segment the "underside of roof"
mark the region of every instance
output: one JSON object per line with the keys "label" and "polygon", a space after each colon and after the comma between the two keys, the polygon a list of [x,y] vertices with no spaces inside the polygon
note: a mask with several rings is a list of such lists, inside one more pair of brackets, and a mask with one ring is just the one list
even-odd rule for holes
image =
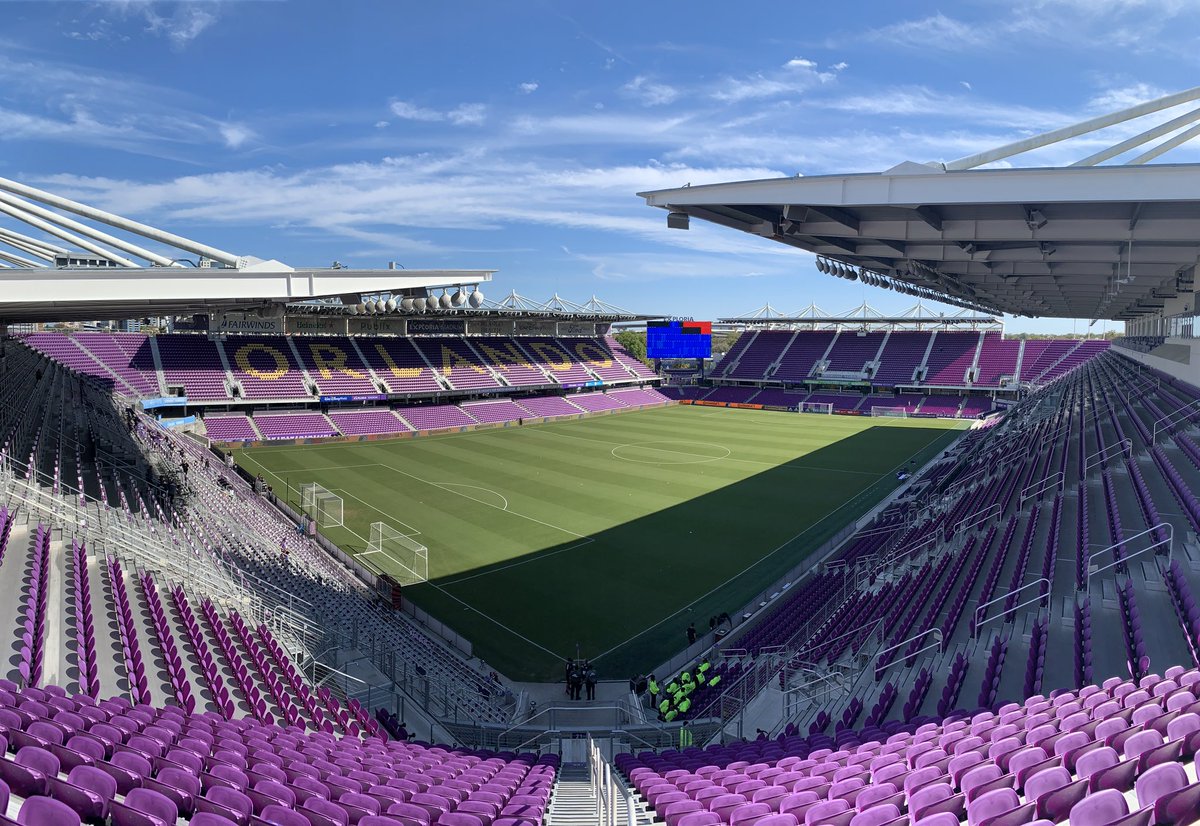
{"label": "underside of roof", "polygon": [[[1199,108],[1065,167],[980,169],[986,164],[1123,123],[1200,98],[1199,87],[949,163],[903,163],[883,173],[798,177],[704,185],[639,193],[649,204],[669,211],[668,226],[686,230],[692,218],[727,226],[817,254],[820,271],[979,311],[1034,316],[1127,320],[1160,312],[1170,299],[1192,295],[1194,268],[1200,258],[1200,164],[1146,164],[1200,133],[1200,128],[1182,128],[1200,118]],[[1182,131],[1124,164],[1098,165],[1173,131]]]}
{"label": "underside of roof", "polygon": [[803,249],[858,271],[959,300],[981,310],[1019,315],[1082,318],[1127,319],[1161,310],[1164,300],[1192,290],[1194,266],[1200,258],[1200,165],[946,171],[916,165],[880,175],[819,176],[733,183],[642,193],[650,205],[733,228]]}

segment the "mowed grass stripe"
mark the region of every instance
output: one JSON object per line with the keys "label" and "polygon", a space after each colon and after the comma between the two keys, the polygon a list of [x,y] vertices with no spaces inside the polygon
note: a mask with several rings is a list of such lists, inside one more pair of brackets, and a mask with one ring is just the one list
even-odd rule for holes
{"label": "mowed grass stripe", "polygon": [[[735,610],[896,484],[890,472],[918,450],[929,456],[954,437],[954,424],[679,407],[450,436],[305,448],[267,447],[251,451],[245,462],[253,473],[256,460],[297,485],[314,480],[345,493],[346,530],[326,532],[350,552],[361,551],[370,523],[381,519],[413,526],[430,550],[431,585],[406,588],[406,595],[473,641],[479,656],[517,679],[558,679],[558,656],[607,654],[601,665],[607,677],[623,677],[661,661],[680,646],[689,619],[704,629],[711,614]],[[664,442],[662,451],[616,450],[641,462],[614,457],[613,448],[637,442]],[[730,458],[677,465],[692,450],[723,454],[727,448]],[[799,533],[801,537],[768,560],[763,558]],[[822,466],[854,473],[822,471]]]}

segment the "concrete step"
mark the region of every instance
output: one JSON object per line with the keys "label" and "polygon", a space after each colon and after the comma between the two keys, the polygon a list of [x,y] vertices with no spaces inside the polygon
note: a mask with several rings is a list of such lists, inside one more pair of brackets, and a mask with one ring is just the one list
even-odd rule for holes
{"label": "concrete step", "polygon": [[[545,826],[596,826],[601,823],[598,801],[593,791],[586,764],[564,764],[554,788],[546,815]],[[643,826],[650,826],[658,822],[652,810],[648,810],[644,803],[637,801],[634,808],[634,819],[630,820],[627,806],[623,800],[617,799],[614,823],[623,826],[631,822]]]}

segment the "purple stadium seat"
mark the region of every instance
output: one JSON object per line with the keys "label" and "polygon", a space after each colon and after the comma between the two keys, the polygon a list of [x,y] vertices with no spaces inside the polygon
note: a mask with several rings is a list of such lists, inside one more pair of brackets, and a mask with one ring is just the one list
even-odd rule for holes
{"label": "purple stadium seat", "polygon": [[23,826],[80,826],[80,818],[71,807],[66,804],[48,797],[34,796],[26,799],[22,805],[16,821]]}

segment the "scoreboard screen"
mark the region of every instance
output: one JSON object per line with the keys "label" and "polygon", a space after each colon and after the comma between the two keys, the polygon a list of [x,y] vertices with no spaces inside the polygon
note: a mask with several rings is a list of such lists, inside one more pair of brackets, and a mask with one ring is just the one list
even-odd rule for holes
{"label": "scoreboard screen", "polygon": [[711,357],[711,322],[679,321],[652,321],[647,323],[647,357],[657,359],[703,359]]}

